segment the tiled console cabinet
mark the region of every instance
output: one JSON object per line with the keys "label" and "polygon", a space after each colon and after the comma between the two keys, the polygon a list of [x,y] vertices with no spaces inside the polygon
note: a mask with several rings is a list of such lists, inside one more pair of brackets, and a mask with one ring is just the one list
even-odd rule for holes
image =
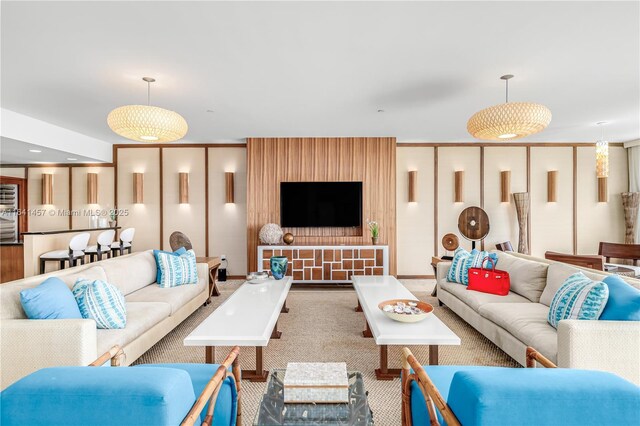
{"label": "tiled console cabinet", "polygon": [[268,271],[270,267],[269,260],[271,256],[285,256],[289,259],[287,275],[292,277],[294,283],[350,283],[352,275],[389,275],[389,261],[388,246],[382,245],[358,246],[334,245],[328,246],[272,246],[264,245],[258,247],[258,271]]}

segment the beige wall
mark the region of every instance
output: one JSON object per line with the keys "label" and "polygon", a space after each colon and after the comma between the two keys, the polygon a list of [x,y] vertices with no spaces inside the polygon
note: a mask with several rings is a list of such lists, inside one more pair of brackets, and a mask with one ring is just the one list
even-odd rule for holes
{"label": "beige wall", "polygon": [[25,177],[25,169],[20,167],[16,167],[18,168],[4,168],[0,169],[0,176],[12,177],[16,178],[20,178],[24,179]]}
{"label": "beige wall", "polygon": [[[28,178],[28,209],[37,211],[37,213],[30,215],[28,223],[29,231],[60,230],[64,230],[69,229],[69,217],[62,212],[69,209],[69,167],[39,167],[29,169]],[[42,173],[53,174],[53,205],[42,205]]]}
{"label": "beige wall", "polygon": [[[109,210],[113,209],[115,205],[114,190],[114,171],[113,167],[72,167],[72,204],[73,210],[78,211],[81,215],[72,217],[73,225],[73,229],[90,228],[90,216],[86,216],[85,213],[96,212],[99,210],[106,212],[100,216],[109,219],[108,214]],[[98,179],[97,204],[87,204],[87,173],[97,173]]]}
{"label": "beige wall", "polygon": [[[150,249],[156,249],[160,247],[160,161],[159,148],[128,148],[118,150],[117,176],[118,184],[118,197],[117,206],[119,210],[128,210],[128,215],[119,216],[118,224],[123,228],[135,227],[134,250],[139,251]],[[144,173],[143,184],[144,199],[142,204],[133,204],[133,172],[138,173]]]}
{"label": "beige wall", "polygon": [[[172,232],[181,231],[191,239],[194,250],[198,256],[205,256],[206,247],[205,220],[205,148],[163,148],[163,157],[163,249],[170,250],[169,238]],[[179,173],[189,173],[189,203],[179,204]]]}
{"label": "beige wall", "polygon": [[[246,173],[246,148],[209,148],[209,242],[211,255],[226,255],[228,262],[228,275],[245,275],[247,271],[247,211],[246,196],[247,192]],[[234,204],[225,204],[225,172],[234,172]]]}

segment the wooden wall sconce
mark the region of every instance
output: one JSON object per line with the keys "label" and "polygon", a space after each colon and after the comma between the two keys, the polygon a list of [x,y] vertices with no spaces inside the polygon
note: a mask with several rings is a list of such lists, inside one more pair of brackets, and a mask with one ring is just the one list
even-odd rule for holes
{"label": "wooden wall sconce", "polygon": [[548,202],[557,202],[557,179],[558,171],[554,170],[555,171],[548,171]]}
{"label": "wooden wall sconce", "polygon": [[510,202],[510,190],[511,192],[510,185],[511,171],[501,171],[500,176],[501,186],[500,199],[502,203],[506,203]]}
{"label": "wooden wall sconce", "polygon": [[464,202],[464,171],[455,171],[454,176],[454,203],[460,203]]}
{"label": "wooden wall sconce", "polygon": [[234,203],[234,172],[226,172],[225,175],[225,203]]}
{"label": "wooden wall sconce", "polygon": [[133,204],[139,204],[143,203],[143,173],[133,173]]}
{"label": "wooden wall sconce", "polygon": [[98,204],[98,199],[97,195],[98,187],[98,173],[87,173],[87,204]]}
{"label": "wooden wall sconce", "polygon": [[606,177],[599,177],[597,178],[598,184],[598,202],[604,202],[604,203],[608,202],[608,178]]}
{"label": "wooden wall sconce", "polygon": [[189,204],[189,173],[185,172],[179,172],[179,204]]}
{"label": "wooden wall sconce", "polygon": [[409,171],[408,190],[408,202],[411,203],[417,202],[417,171]]}
{"label": "wooden wall sconce", "polygon": [[46,174],[42,173],[42,180],[41,197],[43,205],[49,205],[53,204],[53,174]]}

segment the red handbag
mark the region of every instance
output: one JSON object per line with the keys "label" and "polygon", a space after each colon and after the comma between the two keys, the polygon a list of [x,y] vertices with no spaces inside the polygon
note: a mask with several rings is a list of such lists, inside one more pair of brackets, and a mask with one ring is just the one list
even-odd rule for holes
{"label": "red handbag", "polygon": [[[467,289],[470,290],[504,296],[508,295],[510,288],[510,277],[508,272],[495,269],[495,263],[488,255],[483,261],[480,268],[470,268],[468,272],[468,284]],[[484,269],[483,265],[485,261],[491,264],[491,269]]]}

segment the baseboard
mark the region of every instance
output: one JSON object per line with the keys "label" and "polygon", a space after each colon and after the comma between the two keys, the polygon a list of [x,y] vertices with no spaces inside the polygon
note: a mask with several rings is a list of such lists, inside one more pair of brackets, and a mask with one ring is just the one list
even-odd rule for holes
{"label": "baseboard", "polygon": [[435,276],[433,275],[397,275],[397,279],[435,279]]}

